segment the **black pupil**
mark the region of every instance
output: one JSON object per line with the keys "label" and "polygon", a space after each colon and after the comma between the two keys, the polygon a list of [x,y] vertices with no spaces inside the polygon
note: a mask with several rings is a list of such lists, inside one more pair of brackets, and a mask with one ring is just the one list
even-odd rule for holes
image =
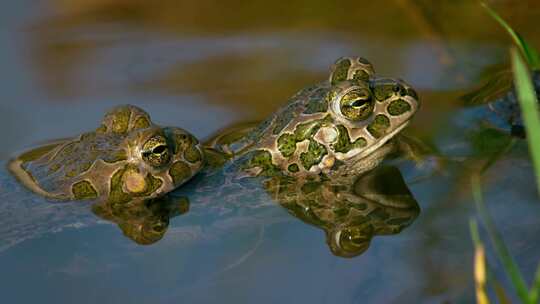
{"label": "black pupil", "polygon": [[354,101],[351,105],[353,107],[361,107],[365,105],[368,101],[369,100],[363,99],[358,99]]}
{"label": "black pupil", "polygon": [[166,150],[166,146],[162,145],[158,146],[151,151],[156,154],[160,154],[164,152]]}

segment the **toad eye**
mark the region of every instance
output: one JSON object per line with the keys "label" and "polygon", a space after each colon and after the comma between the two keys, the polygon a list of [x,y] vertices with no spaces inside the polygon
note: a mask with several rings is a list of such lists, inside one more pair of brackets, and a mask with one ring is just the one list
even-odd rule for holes
{"label": "toad eye", "polygon": [[152,225],[152,230],[159,233],[163,232],[167,229],[168,225],[168,221],[160,221],[162,220],[158,221]]}
{"label": "toad eye", "polygon": [[159,135],[150,138],[143,146],[142,151],[142,157],[145,162],[154,167],[159,167],[165,165],[169,162],[171,156],[170,155],[169,148],[164,137]]}
{"label": "toad eye", "polygon": [[363,230],[356,227],[352,228],[347,228],[343,230],[339,236],[338,242],[340,247],[345,254],[352,256],[357,255],[365,251],[369,246],[370,241],[372,232],[371,229],[365,229]]}
{"label": "toad eye", "polygon": [[341,112],[348,120],[357,121],[365,120],[370,116],[373,111],[374,107],[374,102],[371,94],[369,90],[365,89],[357,89],[349,92],[342,97],[340,101],[340,108]]}

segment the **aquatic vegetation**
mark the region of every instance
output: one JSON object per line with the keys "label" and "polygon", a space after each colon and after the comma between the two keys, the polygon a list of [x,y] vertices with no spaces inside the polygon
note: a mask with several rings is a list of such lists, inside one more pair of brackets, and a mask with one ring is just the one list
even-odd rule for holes
{"label": "aquatic vegetation", "polygon": [[540,112],[538,108],[537,96],[536,95],[529,72],[525,64],[515,49],[512,49],[512,55],[513,69],[515,77],[515,83],[518,95],[518,99],[522,112],[525,128],[528,135],[528,140],[531,157],[536,172],[537,182],[537,187],[540,194],[540,145],[533,143],[539,139],[540,139]]}
{"label": "aquatic vegetation", "polygon": [[[540,70],[540,56],[537,50],[533,47],[500,16],[484,2],[482,0],[481,4],[486,10],[508,33],[516,46],[511,51],[511,56],[515,85],[526,131],[529,135],[528,140],[531,156],[536,173],[537,179],[537,186],[540,193],[540,145],[534,145],[532,140],[540,138],[540,112],[538,106],[538,101],[534,87],[530,75],[530,70]],[[517,50],[522,54],[520,56]]]}
{"label": "aquatic vegetation", "polygon": [[488,5],[485,2],[481,1],[481,4],[486,10],[508,33],[511,37],[514,43],[518,48],[526,60],[530,68],[534,70],[540,69],[540,55],[530,44],[526,42],[524,38],[518,33],[500,16]]}
{"label": "aquatic vegetation", "polygon": [[[514,77],[514,81],[527,135],[530,152],[537,179],[537,187],[540,194],[540,145],[534,144],[534,140],[540,138],[540,119],[537,98],[531,78],[529,69],[536,70],[540,68],[540,58],[537,51],[532,47],[516,32],[493,10],[482,1],[482,4],[493,18],[507,30],[517,47],[511,48],[511,57]],[[471,180],[472,193],[476,208],[498,257],[518,297],[522,303],[537,303],[540,295],[540,264],[538,264],[532,284],[529,288],[514,259],[497,229],[494,221],[484,203],[481,185],[481,171],[472,175]],[[475,275],[476,295],[477,303],[485,304],[490,303],[486,290],[486,282],[492,281],[499,303],[509,303],[508,297],[495,278],[490,277],[484,251],[484,245],[480,239],[476,222],[471,219],[470,229],[475,248],[474,271]]]}
{"label": "aquatic vegetation", "polygon": [[[529,289],[526,282],[515,261],[496,227],[495,223],[485,205],[483,198],[481,184],[481,176],[478,174],[474,174],[471,178],[471,184],[474,201],[478,213],[487,232],[498,257],[519,299],[524,303],[537,303],[540,289],[540,263],[537,269],[535,278]],[[475,246],[475,277],[477,297],[478,303],[489,303],[485,291],[485,278],[479,273],[484,266],[480,264],[487,264],[483,254],[484,246],[480,240],[475,221],[472,219],[470,230]],[[495,278],[490,277],[488,272],[489,281],[496,282]],[[503,289],[499,289],[499,293],[504,293]],[[499,302],[504,303],[499,295]]]}

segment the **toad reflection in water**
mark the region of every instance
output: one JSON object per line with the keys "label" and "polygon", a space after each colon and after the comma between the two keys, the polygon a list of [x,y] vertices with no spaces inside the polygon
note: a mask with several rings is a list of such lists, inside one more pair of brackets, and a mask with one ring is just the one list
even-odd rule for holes
{"label": "toad reflection in water", "polygon": [[[377,235],[389,235],[399,233],[413,222],[419,214],[420,208],[405,183],[397,167],[381,166],[358,177],[335,177],[316,182],[308,180],[300,181],[290,178],[272,178],[264,181],[264,189],[260,188],[251,193],[251,201],[243,201],[243,203],[251,203],[255,200],[268,199],[267,193],[276,202],[287,210],[290,214],[304,222],[324,230],[329,248],[334,255],[342,257],[352,257],[360,255],[367,250],[373,237]],[[93,211],[102,218],[115,222],[127,237],[140,244],[151,244],[160,240],[166,232],[170,218],[183,214],[188,210],[188,200],[184,197],[175,198],[176,192],[164,199],[148,201],[144,203],[126,204],[114,206],[103,204],[94,204]],[[196,193],[190,192],[196,201],[203,201],[205,196],[212,196],[213,192],[208,193],[200,192]],[[226,203],[227,207],[241,209],[242,201]],[[225,196],[219,201],[224,202],[230,201],[229,197]],[[236,199],[235,191],[230,191],[230,196]],[[204,208],[201,212],[215,210],[210,208]]]}
{"label": "toad reflection in water", "polygon": [[178,198],[173,200],[166,196],[166,197],[143,201],[134,201],[124,204],[97,203],[92,206],[92,211],[98,216],[106,220],[116,223],[118,226],[127,237],[139,244],[144,245],[152,244],[162,239],[168,228],[169,224],[169,219],[186,213],[189,209],[189,201],[185,198]]}
{"label": "toad reflection in water", "polygon": [[397,234],[414,221],[420,212],[420,208],[405,183],[397,167],[382,166],[357,178],[333,178],[318,182],[297,183],[289,179],[273,179],[268,181],[266,185],[267,189],[277,201],[293,215],[304,222],[325,230],[327,244],[334,255],[344,257],[353,257],[361,254],[367,250],[373,237],[377,235]]}

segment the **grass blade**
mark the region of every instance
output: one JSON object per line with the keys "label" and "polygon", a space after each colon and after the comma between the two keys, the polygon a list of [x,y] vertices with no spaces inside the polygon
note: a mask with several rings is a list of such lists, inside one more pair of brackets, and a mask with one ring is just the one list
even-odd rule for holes
{"label": "grass blade", "polygon": [[515,83],[518,99],[520,105],[528,141],[531,156],[537,179],[537,188],[540,194],[540,119],[540,112],[538,109],[538,103],[537,98],[530,75],[529,71],[522,58],[513,47],[511,50],[511,57]]}
{"label": "grass blade", "polygon": [[534,70],[540,69],[540,57],[537,51],[533,48],[516,32],[511,28],[509,24],[488,5],[484,1],[480,1],[481,4],[487,11],[491,16],[494,19],[506,30],[527,61],[529,66]]}
{"label": "grass blade", "polygon": [[[479,236],[478,227],[476,220],[470,218],[469,225],[472,240],[475,248],[475,258],[474,262],[475,276],[475,283],[476,291],[477,303],[485,302],[486,300],[489,304],[489,299],[486,292],[486,282],[490,282],[490,283],[494,289],[495,293],[497,299],[499,304],[509,304],[511,303],[504,289],[498,281],[494,278],[489,275],[490,271],[489,270],[488,264],[485,258],[485,254],[484,253],[481,262],[480,257],[479,249],[484,250],[483,244]],[[483,286],[481,291],[479,289],[480,285]],[[485,280],[481,280],[482,277],[485,277]],[[485,268],[482,272],[481,267]],[[479,265],[483,262],[483,266]],[[481,285],[481,281],[485,282]],[[483,271],[484,275],[481,274]]]}
{"label": "grass blade", "polygon": [[523,303],[530,303],[529,298],[529,293],[525,282],[515,262],[509,252],[504,242],[496,229],[494,222],[485,206],[483,201],[480,177],[477,173],[471,176],[471,182],[473,197],[476,207],[491,240],[491,241],[507,275],[510,279],[517,294]]}
{"label": "grass blade", "polygon": [[495,286],[494,288],[497,299],[499,304],[511,304],[510,300],[506,293],[504,289],[499,282],[495,282],[494,285]]}
{"label": "grass blade", "polygon": [[477,224],[475,220],[471,219],[469,223],[471,236],[475,248],[474,263],[474,277],[475,285],[476,299],[478,304],[490,304],[486,291],[486,275],[487,271],[484,247],[479,237],[478,229]]}
{"label": "grass blade", "polygon": [[535,276],[532,287],[531,288],[529,294],[530,302],[533,303],[538,303],[539,298],[540,294],[540,263],[537,267]]}
{"label": "grass blade", "polygon": [[490,304],[486,291],[486,267],[484,247],[480,245],[475,248],[474,265],[474,272],[476,291],[476,298],[478,304]]}

